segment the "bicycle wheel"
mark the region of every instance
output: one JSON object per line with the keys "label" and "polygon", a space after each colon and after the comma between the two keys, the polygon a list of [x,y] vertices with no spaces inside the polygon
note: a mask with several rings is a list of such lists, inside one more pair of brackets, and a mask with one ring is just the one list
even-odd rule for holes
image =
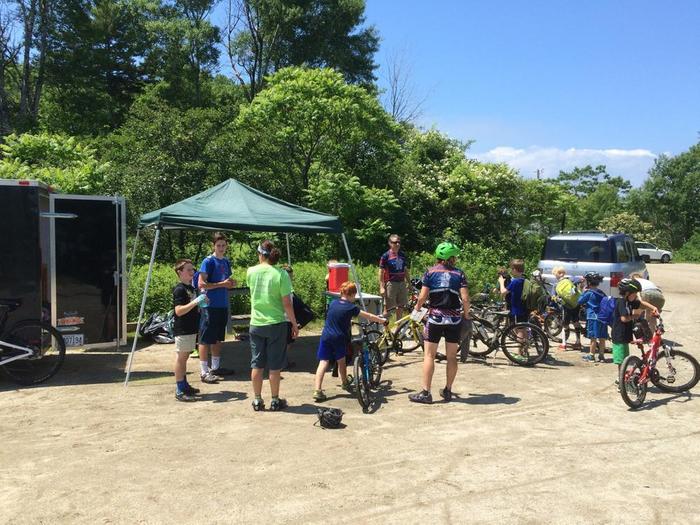
{"label": "bicycle wheel", "polygon": [[[62,335],[52,325],[36,320],[28,320],[17,323],[7,334],[7,341],[15,345],[33,349],[34,355],[28,358],[10,362],[2,367],[10,379],[21,385],[31,385],[43,382],[55,375],[62,365],[65,358],[66,347]],[[3,352],[3,356],[12,356],[12,350]]]}
{"label": "bicycle wheel", "polygon": [[532,366],[544,360],[548,354],[549,344],[548,338],[543,330],[537,326],[530,323],[516,323],[506,328],[501,337],[500,344],[501,349],[508,359],[512,362],[521,366]]}
{"label": "bicycle wheel", "polygon": [[396,340],[401,341],[402,347],[402,351],[405,352],[413,351],[419,347],[424,348],[424,343],[422,331],[422,326],[412,322],[410,319],[406,319],[405,321],[398,325],[393,335]]}
{"label": "bicycle wheel", "polygon": [[647,390],[647,386],[646,381],[639,381],[645,366],[640,358],[635,355],[628,355],[620,366],[619,387],[620,394],[624,402],[631,408],[635,409],[640,407],[644,402]]}
{"label": "bicycle wheel", "polygon": [[378,350],[370,345],[369,350],[369,379],[370,387],[374,389],[378,388],[380,383],[383,370],[383,367],[381,361],[381,355]]}
{"label": "bicycle wheel", "polygon": [[385,364],[388,359],[390,350],[393,348],[392,342],[386,332],[382,332],[378,330],[368,330],[364,333],[364,337],[368,345],[374,345],[381,357],[382,361],[382,365]]}
{"label": "bicycle wheel", "polygon": [[369,408],[371,401],[370,385],[365,375],[365,371],[363,365],[363,358],[361,353],[354,358],[354,374],[355,392],[359,403],[365,412]]}
{"label": "bicycle wheel", "polygon": [[664,392],[677,393],[683,392],[689,390],[695,386],[700,379],[700,366],[695,358],[691,355],[685,352],[672,349],[668,349],[669,356],[663,350],[659,350],[657,357],[656,367],[651,376],[651,380],[654,385]]}
{"label": "bicycle wheel", "polygon": [[562,317],[558,314],[553,313],[546,316],[544,320],[544,329],[549,338],[556,340],[561,333],[563,329],[563,321]]}
{"label": "bicycle wheel", "polygon": [[471,356],[479,358],[483,358],[495,350],[495,346],[493,343],[496,332],[495,328],[489,321],[473,319],[472,330],[470,339],[466,337],[460,342],[460,355],[464,357],[464,349]]}

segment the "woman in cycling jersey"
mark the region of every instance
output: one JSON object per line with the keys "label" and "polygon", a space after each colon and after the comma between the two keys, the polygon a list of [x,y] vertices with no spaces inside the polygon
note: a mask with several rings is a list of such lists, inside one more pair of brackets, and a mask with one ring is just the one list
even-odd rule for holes
{"label": "woman in cycling jersey", "polygon": [[462,323],[470,322],[469,311],[469,296],[466,275],[455,264],[460,251],[453,243],[443,242],[436,247],[435,254],[438,263],[427,270],[422,279],[422,288],[414,309],[420,311],[424,303],[429,299],[430,306],[424,334],[425,338],[425,350],[422,374],[422,388],[420,392],[408,395],[412,402],[432,404],[431,386],[434,369],[434,362],[439,342],[444,336],[447,358],[446,385],[439,393],[447,403],[451,400],[453,383],[457,372],[457,354]]}

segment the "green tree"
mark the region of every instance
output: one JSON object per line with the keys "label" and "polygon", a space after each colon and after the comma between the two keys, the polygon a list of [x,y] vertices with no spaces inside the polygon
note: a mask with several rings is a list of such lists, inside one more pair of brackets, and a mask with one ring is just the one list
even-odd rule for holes
{"label": "green tree", "polygon": [[374,81],[374,57],[379,45],[379,38],[375,27],[363,27],[365,2],[360,0],[226,0],[228,19],[225,30],[227,52],[235,75],[245,88],[250,101],[262,90],[266,77],[277,70],[290,66],[329,67],[341,72],[348,82],[369,85]]}
{"label": "green tree", "polygon": [[617,188],[621,196],[626,195],[631,188],[631,183],[619,176],[610,176],[605,165],[599,165],[594,168],[589,165],[581,168],[577,167],[569,172],[561,171],[556,180],[577,197],[585,197],[594,192],[599,185],[605,183]]}
{"label": "green tree", "polygon": [[148,88],[134,103],[123,126],[101,142],[101,149],[110,164],[108,183],[111,190],[126,196],[129,202],[130,225],[134,226],[136,218],[145,212],[160,208],[197,193],[220,182],[229,175],[228,169],[235,170],[236,166],[220,166],[221,153],[211,146],[221,127],[235,118],[241,98],[236,101],[235,88],[229,81],[227,87],[217,83],[208,89],[218,93],[222,101],[213,107],[182,109],[169,104],[162,92],[168,89],[167,84],[157,84]]}
{"label": "green tree", "polygon": [[616,232],[621,232],[632,236],[635,241],[640,241],[658,244],[663,240],[660,237],[660,233],[652,224],[645,222],[636,214],[628,212],[622,212],[610,216],[601,221],[597,226],[601,231]]}
{"label": "green tree", "polygon": [[673,157],[662,155],[657,159],[641,188],[632,192],[629,201],[629,207],[650,223],[668,239],[674,249],[682,246],[700,226],[700,213],[698,213],[698,202],[700,202],[700,143],[693,146],[687,151]]}
{"label": "green tree", "polygon": [[[390,189],[369,187],[362,185],[358,177],[340,173],[323,172],[311,182],[307,191],[307,203],[314,209],[340,217],[356,256],[359,260],[367,262],[376,260],[376,254],[384,248],[387,235],[391,232],[399,206],[398,199]],[[335,240],[328,239],[325,244],[334,243]]]}
{"label": "green tree", "polygon": [[119,125],[137,93],[142,89],[146,79],[142,59],[150,43],[146,23],[156,4],[147,0],[56,0],[55,21],[49,40],[49,52],[46,65],[47,86],[42,106],[41,122],[47,129],[77,135],[107,133]]}
{"label": "green tree", "polygon": [[208,19],[217,0],[177,0],[161,7],[155,17],[146,24],[154,44],[148,49],[145,66],[151,79],[158,79],[167,82],[168,90],[164,94],[170,102],[185,107],[206,105],[210,94],[201,91],[209,86],[207,79],[211,77],[218,64],[219,50],[217,46],[221,38],[219,28],[213,25]]}
{"label": "green tree", "polygon": [[258,95],[250,105],[243,107],[229,134],[223,133],[219,141],[237,140],[239,147],[238,156],[246,160],[247,170],[243,175],[250,184],[295,203],[303,202],[310,183],[323,171],[356,176],[363,185],[381,187],[390,186],[388,174],[399,153],[398,145],[399,129],[375,98],[358,86],[347,84],[340,73],[327,69],[285,68],[269,78],[269,86]]}
{"label": "green tree", "polygon": [[28,134],[6,136],[4,144],[0,145],[2,156],[0,160],[0,178],[40,180],[66,193],[81,194],[99,193],[104,190],[104,181],[109,165],[98,160],[94,149],[80,142],[74,137],[44,133],[34,135]]}

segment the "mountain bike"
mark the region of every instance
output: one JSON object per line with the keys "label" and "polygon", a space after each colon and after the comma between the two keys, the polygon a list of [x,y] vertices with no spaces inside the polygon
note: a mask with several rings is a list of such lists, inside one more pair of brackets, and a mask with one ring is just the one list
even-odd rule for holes
{"label": "mountain bike", "polygon": [[66,346],[63,338],[59,331],[48,323],[38,320],[26,320],[18,322],[5,332],[5,328],[10,313],[20,307],[21,301],[0,299],[0,366],[6,375],[13,381],[22,385],[31,385],[43,382],[55,375],[62,365],[65,357]]}
{"label": "mountain bike", "polygon": [[498,311],[488,307],[482,309],[472,308],[470,314],[472,321],[472,330],[464,335],[459,344],[459,351],[462,362],[466,361],[467,355],[484,360],[489,354],[494,353],[494,359],[499,349],[512,363],[522,366],[533,366],[547,358],[549,347],[549,340],[544,331],[537,325],[527,322],[513,323],[509,311]]}
{"label": "mountain bike", "polygon": [[649,342],[648,350],[644,351],[644,339],[639,338],[632,342],[640,349],[642,356],[630,355],[626,357],[620,367],[619,378],[619,389],[622,399],[630,408],[637,409],[644,403],[649,381],[663,392],[680,393],[689,390],[695,386],[700,379],[700,366],[693,356],[685,352],[676,350],[669,344],[662,340],[662,336],[665,331],[661,317],[657,321],[657,327]]}
{"label": "mountain bike", "polygon": [[355,353],[353,360],[353,378],[356,397],[364,412],[366,412],[372,404],[373,400],[373,396],[372,391],[378,387],[381,379],[383,368],[380,351],[370,334],[376,331],[369,329],[369,325],[363,323],[352,323],[359,326],[361,331],[361,346]]}
{"label": "mountain bike", "polygon": [[[397,320],[384,326],[382,331],[375,329],[365,328],[363,333],[365,338],[375,344],[380,353],[382,366],[385,364],[391,351],[395,352],[397,355],[401,355],[405,352],[411,351],[424,346],[423,331],[424,327],[423,320],[417,321],[412,318],[412,309],[409,313]],[[427,309],[423,313],[423,319],[427,310]]]}

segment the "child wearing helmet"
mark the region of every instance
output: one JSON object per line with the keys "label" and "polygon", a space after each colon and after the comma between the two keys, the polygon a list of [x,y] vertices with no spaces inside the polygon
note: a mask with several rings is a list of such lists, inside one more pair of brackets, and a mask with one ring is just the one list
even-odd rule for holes
{"label": "child wearing helmet", "polygon": [[618,376],[620,366],[629,353],[629,344],[633,339],[634,321],[643,313],[644,309],[650,310],[653,315],[659,315],[658,308],[640,299],[642,287],[640,282],[634,278],[623,278],[618,285],[618,289],[620,296],[616,301],[613,319],[611,335],[612,343],[613,362],[618,365]]}
{"label": "child wearing helmet", "polygon": [[418,313],[429,297],[430,305],[426,326],[424,331],[425,349],[422,373],[422,391],[409,395],[409,401],[428,404],[432,403],[431,384],[434,371],[434,362],[439,341],[444,337],[447,358],[446,383],[440,394],[447,403],[452,399],[452,387],[457,371],[457,354],[463,322],[470,322],[469,311],[470,306],[466,275],[459,269],[455,267],[456,259],[460,252],[458,247],[447,241],[438,245],[435,251],[437,264],[428,269],[422,279],[422,287],[414,309]]}
{"label": "child wearing helmet", "polygon": [[605,362],[604,356],[606,343],[604,342],[608,339],[607,325],[597,319],[601,301],[606,297],[605,293],[597,288],[604,278],[598,272],[588,272],[584,277],[587,284],[587,289],[578,300],[578,305],[585,305],[586,309],[586,320],[587,336],[590,340],[589,354],[583,356],[584,361],[595,362],[596,350],[598,353],[598,358],[600,362]]}

